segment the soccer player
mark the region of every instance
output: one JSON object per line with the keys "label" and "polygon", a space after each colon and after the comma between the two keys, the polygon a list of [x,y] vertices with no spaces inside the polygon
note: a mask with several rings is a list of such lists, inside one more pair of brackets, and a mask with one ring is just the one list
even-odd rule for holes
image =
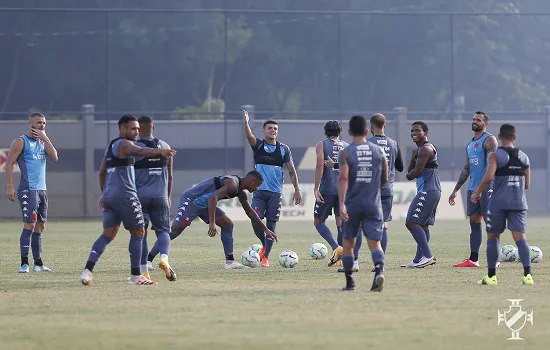
{"label": "soccer player", "polygon": [[138,136],[140,127],[137,118],[131,115],[125,115],[118,121],[119,131],[119,137],[110,141],[105,153],[99,173],[99,181],[102,194],[98,205],[103,212],[103,233],[93,244],[88,260],[80,276],[83,285],[93,286],[92,275],[93,269],[106,247],[116,236],[121,222],[131,235],[129,245],[129,249],[131,265],[131,275],[127,283],[135,285],[149,285],[158,284],[140,273],[140,263],[143,243],[144,229],[144,220],[141,206],[136,189],[134,165],[136,157],[161,157],[169,158],[175,155],[176,151],[171,149],[140,147],[134,144]]}
{"label": "soccer player", "polygon": [[368,133],[365,118],[361,116],[353,116],[349,123],[349,132],[353,139],[351,144],[341,151],[339,157],[339,163],[340,171],[338,183],[339,204],[342,218],[345,222],[344,226],[342,259],[345,272],[346,285],[342,290],[349,291],[355,290],[355,283],[353,277],[353,249],[358,232],[361,228],[366,237],[375,267],[375,274],[371,290],[381,292],[383,288],[384,278],[383,272],[384,260],[384,254],[380,242],[382,237],[383,217],[381,198],[381,187],[388,181],[388,166],[385,154],[382,148],[366,139]]}
{"label": "soccer player", "polygon": [[[46,118],[42,113],[34,112],[29,117],[29,130],[14,140],[11,145],[6,166],[7,192],[8,199],[14,203],[16,195],[22,209],[23,228],[20,238],[21,265],[18,273],[29,273],[29,247],[31,247],[34,261],[33,272],[51,272],[52,270],[43,264],[41,255],[42,249],[42,233],[45,229],[47,218],[48,200],[46,184],[46,154],[53,162],[58,160],[57,152],[51,141],[45,132],[46,124]],[[13,167],[17,161],[21,174],[20,181],[16,192],[13,182]]]}
{"label": "soccer player", "polygon": [[435,264],[436,261],[430,249],[429,244],[430,237],[429,226],[434,226],[437,207],[441,196],[441,189],[438,171],[437,151],[434,145],[428,141],[428,127],[426,123],[419,121],[415,121],[411,127],[411,137],[417,148],[413,152],[406,177],[409,181],[416,179],[417,193],[410,205],[406,219],[406,226],[417,243],[417,250],[415,258],[407,264],[400,266],[410,268],[422,268],[429,265]]}
{"label": "soccer player", "polygon": [[[255,137],[249,125],[249,119],[247,111],[244,111],[244,129],[245,135],[253,151],[256,170],[261,174],[264,180],[258,191],[254,193],[252,201],[252,206],[261,219],[266,218],[266,226],[271,232],[276,232],[276,224],[279,219],[281,206],[281,194],[283,187],[283,165],[286,164],[294,189],[293,199],[295,206],[301,203],[302,197],[298,181],[298,176],[292,158],[290,149],[287,145],[280,143],[276,140],[278,133],[278,125],[276,121],[268,120],[263,124],[263,140]],[[269,256],[274,242],[272,238],[265,235],[263,227],[253,223],[253,228],[256,235],[260,240],[263,246],[260,251],[261,262],[261,266],[265,267],[269,267]]]}
{"label": "soccer player", "polygon": [[[173,178],[172,174],[173,164],[173,158],[168,158],[161,156],[155,157],[144,157],[136,158],[136,162],[134,165],[136,176],[136,186],[144,217],[145,234],[143,239],[143,243],[141,263],[141,272],[149,279],[147,257],[148,253],[147,240],[147,229],[149,225],[149,220],[152,224],[152,229],[156,232],[159,250],[161,255],[159,266],[164,272],[166,277],[169,281],[174,281],[178,278],[168,262],[168,258],[170,246],[170,202]],[[170,149],[170,147],[166,142],[154,137],[153,133],[155,126],[151,118],[147,116],[141,116],[138,121],[140,127],[139,132],[140,137],[136,144],[141,147]]]}
{"label": "soccer player", "polygon": [[[339,173],[337,159],[341,150],[349,145],[339,139],[343,127],[339,121],[333,120],[327,122],[324,127],[326,138],[316,144],[316,164],[314,193],[316,200],[314,208],[314,225],[318,232],[332,248],[332,255],[327,266],[332,266],[340,260],[342,249],[342,241],[341,224],[339,211],[338,192],[338,177]],[[333,210],[338,233],[336,242],[330,230],[325,223],[328,216],[332,215]],[[325,162],[330,159],[331,163]]]}
{"label": "soccer player", "polygon": [[493,183],[493,193],[487,211],[486,229],[488,234],[486,251],[488,263],[488,274],[480,280],[477,284],[488,285],[497,285],[496,269],[499,253],[499,237],[507,227],[512,232],[524,270],[524,275],[521,283],[529,285],[535,284],[531,275],[531,266],[530,251],[526,236],[526,213],[528,208],[525,191],[530,185],[530,164],[528,156],[514,145],[516,138],[516,127],[511,124],[503,124],[498,135],[502,145],[489,154],[486,171],[479,185],[472,194],[471,199],[472,203],[479,203],[488,187]]}
{"label": "soccer player", "polygon": [[476,111],[472,120],[472,130],[475,134],[466,146],[467,160],[452,193],[449,197],[449,205],[454,206],[457,193],[465,182],[470,178],[467,195],[467,214],[470,219],[470,225],[471,229],[470,238],[470,257],[459,263],[452,266],[456,267],[479,267],[479,252],[482,241],[482,220],[486,215],[488,204],[492,190],[490,185],[479,202],[474,203],[470,201],[471,194],[478,186],[483,176],[487,163],[487,155],[497,148],[498,142],[495,137],[486,131],[490,117],[482,111]]}
{"label": "soccer player", "polygon": [[[252,192],[256,191],[263,181],[262,175],[256,171],[250,171],[243,179],[233,175],[218,176],[204,180],[181,194],[178,211],[172,223],[170,238],[175,240],[198,216],[209,225],[208,235],[213,238],[217,233],[217,226],[221,227],[221,238],[225,255],[225,269],[236,269],[249,268],[234,260],[233,249],[233,223],[223,210],[217,207],[217,201],[237,197],[247,215],[251,219],[252,223],[261,227],[270,238],[277,240],[275,234],[266,227],[248,202],[248,198],[245,191]],[[157,242],[151,250],[148,258],[151,262],[158,253]]]}

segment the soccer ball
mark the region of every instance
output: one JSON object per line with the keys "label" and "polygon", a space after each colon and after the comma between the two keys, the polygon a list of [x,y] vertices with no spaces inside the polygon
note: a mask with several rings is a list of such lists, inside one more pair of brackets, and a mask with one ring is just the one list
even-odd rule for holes
{"label": "soccer ball", "polygon": [[538,263],[542,261],[543,255],[543,254],[540,248],[536,246],[531,246],[530,249],[530,254],[531,262],[534,263]]}
{"label": "soccer ball", "polygon": [[512,262],[516,260],[517,258],[517,250],[515,246],[511,245],[505,245],[500,248],[499,256],[499,260],[505,262]]}
{"label": "soccer ball", "polygon": [[249,267],[256,267],[260,265],[261,261],[260,257],[258,252],[252,249],[249,249],[243,253],[241,257],[242,264]]}
{"label": "soccer ball", "polygon": [[290,250],[287,250],[282,252],[279,256],[279,263],[282,267],[287,268],[292,268],[296,266],[299,260],[298,255],[294,252]]}
{"label": "soccer ball", "polygon": [[328,254],[328,250],[326,246],[324,244],[320,243],[313,243],[310,249],[310,254],[313,259],[318,260],[324,259],[327,255]]}
{"label": "soccer ball", "polygon": [[258,253],[259,253],[263,246],[260,244],[252,244],[249,248],[249,250],[253,250],[257,252]]}

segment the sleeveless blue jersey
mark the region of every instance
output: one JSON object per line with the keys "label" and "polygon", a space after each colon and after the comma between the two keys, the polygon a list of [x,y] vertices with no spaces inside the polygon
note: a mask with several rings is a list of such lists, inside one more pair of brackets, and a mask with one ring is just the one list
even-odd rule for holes
{"label": "sleeveless blue jersey", "polygon": [[470,178],[468,190],[475,190],[478,186],[482,179],[486,166],[487,154],[483,146],[486,139],[492,135],[486,132],[477,140],[472,138],[469,142],[466,147],[467,155],[469,160]]}
{"label": "sleeveless blue jersey", "polygon": [[40,139],[36,140],[33,139],[24,134],[19,137],[24,141],[24,148],[22,152],[17,158],[17,162],[21,172],[20,182],[18,188],[20,190],[46,190],[46,158],[45,145],[44,141]]}

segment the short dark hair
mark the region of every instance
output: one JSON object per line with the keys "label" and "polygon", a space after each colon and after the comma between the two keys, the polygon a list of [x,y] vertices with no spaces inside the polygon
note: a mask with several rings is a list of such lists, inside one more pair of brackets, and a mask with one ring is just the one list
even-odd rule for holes
{"label": "short dark hair", "polygon": [[148,125],[152,124],[152,118],[148,116],[140,116],[138,119],[138,123],[141,124],[148,124]]}
{"label": "short dark hair", "polygon": [[119,119],[118,123],[119,129],[123,124],[127,124],[132,121],[138,121],[138,120],[135,116],[128,114],[125,115]]}
{"label": "short dark hair", "polygon": [[513,140],[513,137],[516,136],[516,127],[512,124],[506,123],[502,125],[501,125],[499,134],[500,134],[501,139],[510,140],[508,141]]}
{"label": "short dark hair", "polygon": [[415,121],[411,126],[417,125],[421,126],[422,130],[426,133],[428,133],[429,129],[427,124],[425,122],[419,121]]}
{"label": "short dark hair", "polygon": [[364,117],[359,115],[354,115],[356,116],[352,116],[349,122],[349,128],[352,135],[353,136],[364,136],[366,132],[367,128],[367,124],[365,119]]}
{"label": "short dark hair", "polygon": [[29,120],[35,117],[40,117],[45,119],[46,118],[44,114],[39,112],[34,112],[29,115]]}
{"label": "short dark hair", "polygon": [[483,116],[485,122],[489,122],[489,116],[485,113],[481,111],[477,111],[473,114],[475,115],[479,114]]}
{"label": "short dark hair", "polygon": [[264,122],[263,127],[264,128],[269,124],[271,124],[278,125],[277,121],[273,120],[268,120]]}
{"label": "short dark hair", "polygon": [[249,172],[248,172],[246,176],[249,176],[254,177],[260,181],[264,182],[263,181],[263,177],[260,172],[256,171],[257,170],[253,170]]}
{"label": "short dark hair", "polygon": [[374,125],[375,127],[379,128],[383,128],[385,123],[386,123],[386,119],[384,115],[381,113],[376,113],[372,115],[370,119],[370,123]]}
{"label": "short dark hair", "polygon": [[324,132],[327,137],[335,137],[340,135],[342,131],[342,126],[340,122],[336,120],[331,120],[326,123],[324,127]]}

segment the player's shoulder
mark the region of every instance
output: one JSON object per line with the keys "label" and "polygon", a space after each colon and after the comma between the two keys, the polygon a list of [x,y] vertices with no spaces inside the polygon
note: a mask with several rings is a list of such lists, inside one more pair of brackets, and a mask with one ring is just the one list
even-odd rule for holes
{"label": "player's shoulder", "polygon": [[529,165],[530,159],[529,161],[529,156],[524,151],[520,149],[518,152],[518,158],[523,162],[528,165]]}
{"label": "player's shoulder", "polygon": [[160,148],[165,149],[170,149],[170,146],[166,141],[159,139],[159,144]]}
{"label": "player's shoulder", "polygon": [[286,144],[281,142],[279,142],[281,149],[282,147],[285,151],[289,152],[290,151],[290,147]]}

